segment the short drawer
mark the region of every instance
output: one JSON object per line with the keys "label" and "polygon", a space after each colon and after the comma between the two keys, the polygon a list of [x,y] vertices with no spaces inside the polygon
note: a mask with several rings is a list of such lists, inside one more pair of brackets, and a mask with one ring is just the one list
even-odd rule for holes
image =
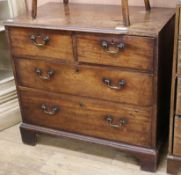
{"label": "short drawer", "polygon": [[153,61],[154,53],[155,41],[153,38],[122,35],[79,35],[78,34],[77,39],[78,61],[81,62],[86,63],[90,63],[107,65],[123,67],[127,68],[131,68],[150,71],[153,69]]}
{"label": "short drawer", "polygon": [[152,108],[137,108],[129,106],[114,104],[116,103],[109,103],[104,101],[100,101],[74,96],[65,95],[61,94],[59,95],[39,92],[37,91],[30,91],[24,90],[20,92],[21,106],[22,108],[23,122],[59,130],[63,130],[66,131],[94,137],[117,141],[137,145],[148,147],[151,146],[151,128]]}
{"label": "short drawer", "polygon": [[174,155],[179,156],[181,156],[181,118],[177,116],[175,118],[174,134],[174,142],[173,151]]}
{"label": "short drawer", "polygon": [[177,84],[176,97],[176,115],[181,115],[181,78],[177,78]]}
{"label": "short drawer", "polygon": [[72,44],[71,34],[67,32],[56,31],[52,30],[37,29],[23,28],[9,28],[9,33],[13,55],[17,56],[30,56],[43,57],[41,58],[47,57],[60,59],[69,61],[73,61],[73,57]]}
{"label": "short drawer", "polygon": [[76,65],[60,64],[56,63],[37,60],[23,59],[15,59],[15,64],[17,73],[17,77],[18,85],[21,86],[34,88],[52,92],[61,93],[65,93],[95,98],[112,101],[123,103],[127,103],[140,105],[147,106],[151,106],[153,101],[153,75],[144,73],[133,72],[123,71],[115,69],[110,69],[102,67],[85,66]]}

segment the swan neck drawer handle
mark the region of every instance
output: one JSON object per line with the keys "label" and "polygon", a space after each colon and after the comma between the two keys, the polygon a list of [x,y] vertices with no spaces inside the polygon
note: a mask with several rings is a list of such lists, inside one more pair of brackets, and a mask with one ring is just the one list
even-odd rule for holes
{"label": "swan neck drawer handle", "polygon": [[50,40],[51,39],[47,36],[41,35],[42,34],[38,35],[31,35],[30,40],[31,38],[32,43],[37,47],[42,47],[46,45],[47,45]]}
{"label": "swan neck drawer handle", "polygon": [[58,106],[54,106],[50,107],[48,105],[44,104],[42,104],[41,107],[42,111],[46,114],[51,115],[51,116],[57,114],[60,109]]}
{"label": "swan neck drawer handle", "polygon": [[102,41],[101,40],[101,45],[105,52],[109,53],[110,54],[114,54],[112,55],[120,53],[122,49],[126,48],[125,47],[125,44],[121,42],[122,43],[117,43],[113,41],[112,42],[104,41],[106,40]]}
{"label": "swan neck drawer handle", "polygon": [[50,80],[52,76],[53,76],[55,72],[52,70],[48,70],[47,75],[45,76],[43,76],[43,71],[39,68],[35,68],[35,72],[38,76],[40,79],[45,80]]}
{"label": "swan neck drawer handle", "polygon": [[117,86],[112,84],[112,80],[107,78],[103,78],[103,83],[109,87],[110,89],[119,90],[120,90],[124,88],[126,84],[126,80],[121,80],[119,81]]}
{"label": "swan neck drawer handle", "polygon": [[106,116],[105,120],[106,120],[110,127],[115,128],[121,128],[126,125],[127,125],[128,121],[124,118],[120,119],[119,124],[113,124],[113,116],[109,115],[107,116]]}

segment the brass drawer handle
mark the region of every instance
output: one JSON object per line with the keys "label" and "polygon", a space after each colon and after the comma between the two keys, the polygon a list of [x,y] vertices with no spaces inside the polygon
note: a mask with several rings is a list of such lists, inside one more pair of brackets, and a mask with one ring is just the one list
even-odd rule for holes
{"label": "brass drawer handle", "polygon": [[124,50],[125,44],[121,42],[122,43],[115,43],[113,40],[110,44],[109,42],[104,40],[104,41],[101,42],[101,45],[105,52],[109,53],[110,54],[118,54],[123,48]]}
{"label": "brass drawer handle", "polygon": [[[37,47],[42,47],[46,45],[47,45],[50,40],[48,36],[38,35],[31,35],[30,40],[31,38],[32,43]],[[38,42],[38,40],[41,40],[41,43]]]}
{"label": "brass drawer handle", "polygon": [[35,68],[35,72],[38,76],[40,79],[46,80],[50,80],[53,75],[54,75],[54,71],[52,70],[48,70],[47,76],[43,76],[42,73],[43,75],[43,71],[39,68]]}
{"label": "brass drawer handle", "polygon": [[106,116],[105,120],[107,121],[110,127],[115,128],[121,128],[126,125],[127,125],[128,121],[124,118],[120,119],[119,124],[115,125],[117,124],[113,124],[113,116],[109,115],[107,116]]}
{"label": "brass drawer handle", "polygon": [[45,114],[52,115],[54,115],[60,110],[58,106],[47,107],[49,106],[45,104],[43,104],[42,103],[41,108]]}
{"label": "brass drawer handle", "polygon": [[123,89],[125,87],[126,83],[126,81],[125,80],[121,80],[118,82],[118,86],[116,86],[112,84],[112,80],[111,80],[107,78],[103,78],[103,83],[109,87],[110,89],[119,90]]}

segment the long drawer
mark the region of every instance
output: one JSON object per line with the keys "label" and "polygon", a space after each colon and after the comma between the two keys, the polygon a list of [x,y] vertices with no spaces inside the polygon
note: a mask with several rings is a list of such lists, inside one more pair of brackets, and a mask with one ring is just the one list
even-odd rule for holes
{"label": "long drawer", "polygon": [[178,75],[181,76],[181,40],[179,40],[178,43],[178,58],[177,71]]}
{"label": "long drawer", "polygon": [[11,46],[13,55],[24,56],[34,56],[44,58],[46,57],[55,58],[67,61],[73,61],[74,57],[73,56],[72,42],[71,33],[52,30],[39,29],[23,28],[9,28],[9,34],[11,42]]}
{"label": "long drawer", "polygon": [[104,101],[94,100],[86,98],[72,96],[60,94],[60,95],[48,93],[43,93],[39,91],[30,91],[25,89],[20,91],[20,99],[23,118],[23,122],[31,124],[37,125],[54,129],[67,131],[89,136],[111,140],[124,142],[126,143],[148,147],[151,146],[151,126],[152,108],[137,108],[125,105],[121,105],[114,103]]}
{"label": "long drawer", "polygon": [[52,92],[61,93],[65,93],[100,99],[123,103],[127,103],[145,106],[151,106],[153,102],[153,78],[152,74],[141,73],[135,72],[122,71],[120,70],[97,67],[60,64],[51,62],[47,62],[38,60],[22,59],[15,59],[15,63],[16,67],[18,85],[21,86],[34,88]]}
{"label": "long drawer", "polygon": [[181,118],[178,116],[175,117],[174,133],[174,140],[173,151],[174,155],[179,156],[181,156],[181,148],[180,150],[181,146]]}
{"label": "long drawer", "polygon": [[105,65],[117,66],[127,68],[131,68],[150,71],[153,70],[154,50],[155,45],[155,41],[153,38],[122,35],[91,35],[85,34],[87,35],[80,34],[82,35],[77,35],[77,44],[78,60],[79,62],[90,63]]}

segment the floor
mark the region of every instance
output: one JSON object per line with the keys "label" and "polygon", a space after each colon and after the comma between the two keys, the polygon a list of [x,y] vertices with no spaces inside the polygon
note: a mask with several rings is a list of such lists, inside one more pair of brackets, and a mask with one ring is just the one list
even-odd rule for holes
{"label": "floor", "polygon": [[161,175],[166,175],[166,154],[163,154],[157,173],[149,173],[140,171],[138,162],[133,158],[118,151],[113,149],[109,149],[99,145],[90,144],[77,141],[73,140],[61,139],[46,136],[42,136],[38,138],[38,143],[35,147],[26,145],[24,145],[21,141],[19,130],[19,125],[15,126],[0,132],[0,175],[150,175],[154,174]]}

